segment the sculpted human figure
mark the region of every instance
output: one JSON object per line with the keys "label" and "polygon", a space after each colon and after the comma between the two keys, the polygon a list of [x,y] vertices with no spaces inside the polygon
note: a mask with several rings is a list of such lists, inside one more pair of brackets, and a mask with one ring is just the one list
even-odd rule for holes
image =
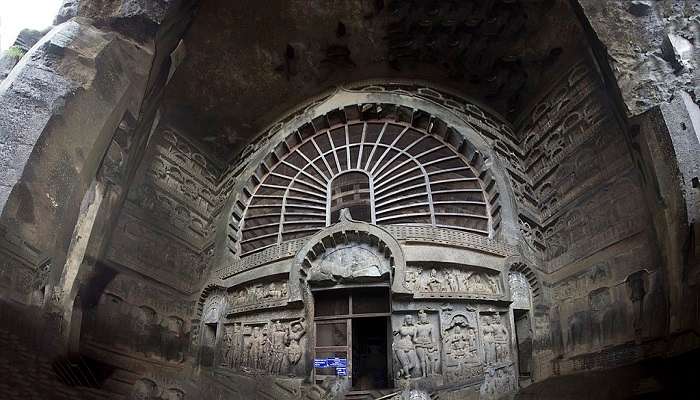
{"label": "sculpted human figure", "polygon": [[248,347],[248,367],[254,369],[258,369],[261,354],[262,346],[262,341],[261,332],[259,327],[254,327],[252,333]]}
{"label": "sculpted human figure", "polygon": [[271,374],[280,374],[284,360],[284,358],[286,351],[285,344],[287,340],[288,336],[287,330],[279,320],[274,322],[272,336],[272,353],[270,366],[268,370]]}
{"label": "sculpted human figure", "polygon": [[394,351],[400,365],[399,376],[405,378],[412,378],[411,371],[414,371],[418,376],[420,373],[420,367],[416,352],[414,340],[416,333],[416,327],[414,326],[413,317],[410,315],[405,315],[403,325],[393,334],[399,336],[397,340],[394,343]]}
{"label": "sculpted human figure", "polygon": [[234,324],[233,328],[232,339],[232,348],[230,364],[231,368],[235,368],[239,366],[242,360],[241,359],[243,355],[243,339],[242,324]]}
{"label": "sculpted human figure", "polygon": [[300,344],[300,339],[304,336],[306,332],[304,324],[304,317],[299,320],[291,323],[290,326],[288,336],[289,343],[288,348],[288,359],[290,367],[295,366],[300,360],[303,353],[303,350]]}
{"label": "sculpted human figure", "polygon": [[417,284],[418,283],[418,279],[420,272],[412,271],[408,270],[405,275],[406,287],[412,290],[418,290],[420,289]]}
{"label": "sculpted human figure", "polygon": [[498,282],[496,277],[487,275],[486,278],[489,287],[491,292],[495,294],[499,293]]}
{"label": "sculpted human figure", "polygon": [[420,365],[421,372],[423,377],[436,373],[435,372],[434,352],[438,352],[434,342],[433,327],[429,320],[425,311],[421,310],[418,314],[418,322],[416,327],[414,340],[416,352]]}
{"label": "sculpted human figure", "polygon": [[475,360],[478,358],[477,355],[477,336],[475,330],[476,329],[470,328],[467,331],[467,337],[469,349],[469,355],[471,359]]}
{"label": "sculpted human figure", "polygon": [[492,323],[492,318],[488,316],[483,319],[485,323],[482,329],[483,342],[486,362],[487,364],[496,362],[496,344],[495,340],[496,330]]}
{"label": "sculpted human figure", "polygon": [[507,330],[503,324],[498,317],[494,316],[492,325],[494,329],[494,340],[496,344],[496,361],[505,361],[508,357],[508,334]]}
{"label": "sculpted human figure", "polygon": [[233,350],[233,332],[234,327],[227,327],[225,332],[224,341],[224,358],[223,365],[228,366],[232,366]]}
{"label": "sculpted human figure", "polygon": [[268,293],[268,297],[272,299],[277,299],[281,297],[281,292],[277,287],[277,286],[273,281],[269,286]]}
{"label": "sculpted human figure", "polygon": [[474,284],[474,288],[475,292],[482,293],[486,292],[488,291],[484,282],[483,276],[480,274],[474,274],[473,276]]}
{"label": "sculpted human figure", "polygon": [[469,339],[467,334],[463,333],[461,329],[460,325],[455,325],[452,330],[452,334],[446,338],[452,354],[455,359],[462,359],[466,358],[469,347]]}
{"label": "sculpted human figure", "polygon": [[271,364],[272,352],[272,344],[269,331],[267,327],[263,327],[262,332],[261,347],[260,360],[258,365],[258,369],[264,370],[268,370]]}
{"label": "sculpted human figure", "polygon": [[244,305],[246,302],[246,291],[245,289],[241,289],[237,294],[237,295],[234,299],[234,304],[237,305]]}
{"label": "sculpted human figure", "polygon": [[451,271],[446,271],[446,275],[447,285],[450,291],[453,292],[457,292],[459,291],[458,282],[453,272]]}
{"label": "sculpted human figure", "polygon": [[463,274],[461,279],[462,291],[467,292],[473,292],[474,288],[472,276],[475,275],[471,272],[468,272]]}
{"label": "sculpted human figure", "polygon": [[266,294],[267,292],[265,288],[261,286],[257,286],[259,287],[256,287],[254,293],[255,293],[254,297],[253,302],[256,302],[262,300],[266,297]]}
{"label": "sculpted human figure", "polygon": [[442,290],[442,283],[439,278],[436,269],[432,268],[430,273],[428,281],[427,286],[429,292],[441,292]]}

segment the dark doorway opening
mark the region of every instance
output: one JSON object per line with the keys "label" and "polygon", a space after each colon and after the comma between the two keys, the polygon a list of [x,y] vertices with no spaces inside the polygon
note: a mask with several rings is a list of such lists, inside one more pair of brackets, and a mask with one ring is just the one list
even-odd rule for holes
{"label": "dark doorway opening", "polygon": [[[323,289],[314,291],[315,349],[315,379],[318,384],[330,376],[348,376],[354,394],[391,388],[393,384],[391,377],[391,354],[390,350],[391,334],[389,319],[391,312],[390,296],[388,287],[384,285],[355,288]],[[347,362],[347,368],[335,366],[339,362]]]}
{"label": "dark doorway opening", "polygon": [[352,344],[353,342],[352,376],[353,390],[365,390],[380,389],[389,387],[387,360],[388,353],[387,336],[387,317],[373,317],[371,318],[358,318],[353,321]]}
{"label": "dark doorway opening", "polygon": [[532,372],[532,332],[529,315],[529,310],[517,309],[513,309],[514,315],[518,357],[518,363],[520,379],[530,379]]}

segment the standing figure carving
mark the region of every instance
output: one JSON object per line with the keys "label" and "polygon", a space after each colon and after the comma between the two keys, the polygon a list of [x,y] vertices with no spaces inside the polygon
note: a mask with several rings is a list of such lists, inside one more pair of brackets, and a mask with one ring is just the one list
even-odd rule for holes
{"label": "standing figure carving", "polygon": [[418,314],[418,322],[416,327],[414,340],[415,344],[415,350],[420,364],[421,376],[425,377],[436,373],[439,362],[439,356],[434,339],[434,329],[425,311],[421,310]]}
{"label": "standing figure carving", "polygon": [[285,349],[285,344],[288,338],[288,334],[287,330],[279,321],[275,321],[272,328],[272,352],[270,365],[268,371],[272,374],[280,374],[283,366],[286,348]]}
{"label": "standing figure carving", "polygon": [[300,360],[303,353],[303,350],[300,344],[300,339],[304,336],[306,332],[304,324],[304,319],[302,319],[295,321],[290,324],[290,330],[288,336],[289,341],[288,352],[288,358],[290,370],[290,374],[292,372],[291,369],[298,364]]}
{"label": "standing figure carving", "polygon": [[496,362],[496,344],[495,335],[496,337],[495,328],[492,323],[492,319],[489,315],[483,318],[484,324],[482,331],[482,335],[484,348],[485,360],[486,364],[491,364]]}
{"label": "standing figure carving", "polygon": [[258,368],[262,370],[268,370],[271,364],[272,352],[272,343],[269,331],[267,325],[261,329],[262,335],[260,351],[260,358]]}
{"label": "standing figure carving", "polygon": [[492,364],[508,360],[509,354],[508,332],[498,315],[488,315],[483,317],[484,325],[482,329],[483,343],[484,341],[485,360],[487,364]]}
{"label": "standing figure carving", "polygon": [[226,346],[227,346],[226,350],[225,363],[232,368],[237,368],[241,364],[243,352],[243,337],[241,324],[236,323],[232,325],[230,332],[227,329]]}
{"label": "standing figure carving", "polygon": [[230,327],[225,327],[225,332],[223,340],[224,342],[224,355],[222,365],[232,367],[233,365],[232,361],[233,357],[234,347],[234,332],[235,326]]}
{"label": "standing figure carving", "polygon": [[253,369],[258,369],[261,355],[262,345],[262,340],[260,327],[255,326],[252,331],[252,335],[249,341],[247,348],[247,354],[248,366]]}
{"label": "standing figure carving", "polygon": [[494,336],[496,347],[496,362],[502,362],[508,360],[509,356],[508,332],[504,325],[498,316],[494,316],[493,319],[494,332]]}
{"label": "standing figure carving", "polygon": [[451,292],[459,292],[459,288],[458,281],[455,275],[452,271],[447,270],[445,273],[448,287]]}
{"label": "standing figure carving", "polygon": [[414,324],[412,315],[405,315],[403,323],[399,330],[394,332],[394,336],[398,335],[398,339],[394,341],[394,351],[399,363],[399,378],[403,378],[407,379],[416,376],[420,376],[421,372],[419,361],[417,356],[415,344],[414,342],[417,330]]}

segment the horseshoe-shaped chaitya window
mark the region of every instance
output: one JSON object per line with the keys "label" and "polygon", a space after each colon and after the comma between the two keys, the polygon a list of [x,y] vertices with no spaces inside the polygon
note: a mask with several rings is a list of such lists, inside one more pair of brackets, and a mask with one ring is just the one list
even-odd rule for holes
{"label": "horseshoe-shaped chaitya window", "polygon": [[424,225],[455,229],[488,236],[490,231],[489,207],[478,173],[461,153],[430,122],[422,125],[411,122],[379,119],[337,123],[323,128],[299,129],[283,142],[284,151],[258,170],[264,172],[254,177],[255,186],[241,221],[240,251],[244,255],[276,243],[308,236],[336,222],[339,208],[350,208],[355,218],[377,224]]}

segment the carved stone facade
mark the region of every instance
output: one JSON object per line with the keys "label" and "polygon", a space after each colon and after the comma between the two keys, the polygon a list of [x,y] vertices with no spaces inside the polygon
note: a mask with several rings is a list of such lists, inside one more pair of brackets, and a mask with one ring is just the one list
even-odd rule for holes
{"label": "carved stone facade", "polygon": [[627,398],[682,398],[678,390],[700,372],[692,356],[700,350],[700,224],[700,153],[697,88],[698,6],[682,1],[503,0],[426,1],[363,0],[326,3],[318,0],[283,2],[65,0],[55,27],[31,47],[0,86],[0,398],[178,399],[386,399]]}

